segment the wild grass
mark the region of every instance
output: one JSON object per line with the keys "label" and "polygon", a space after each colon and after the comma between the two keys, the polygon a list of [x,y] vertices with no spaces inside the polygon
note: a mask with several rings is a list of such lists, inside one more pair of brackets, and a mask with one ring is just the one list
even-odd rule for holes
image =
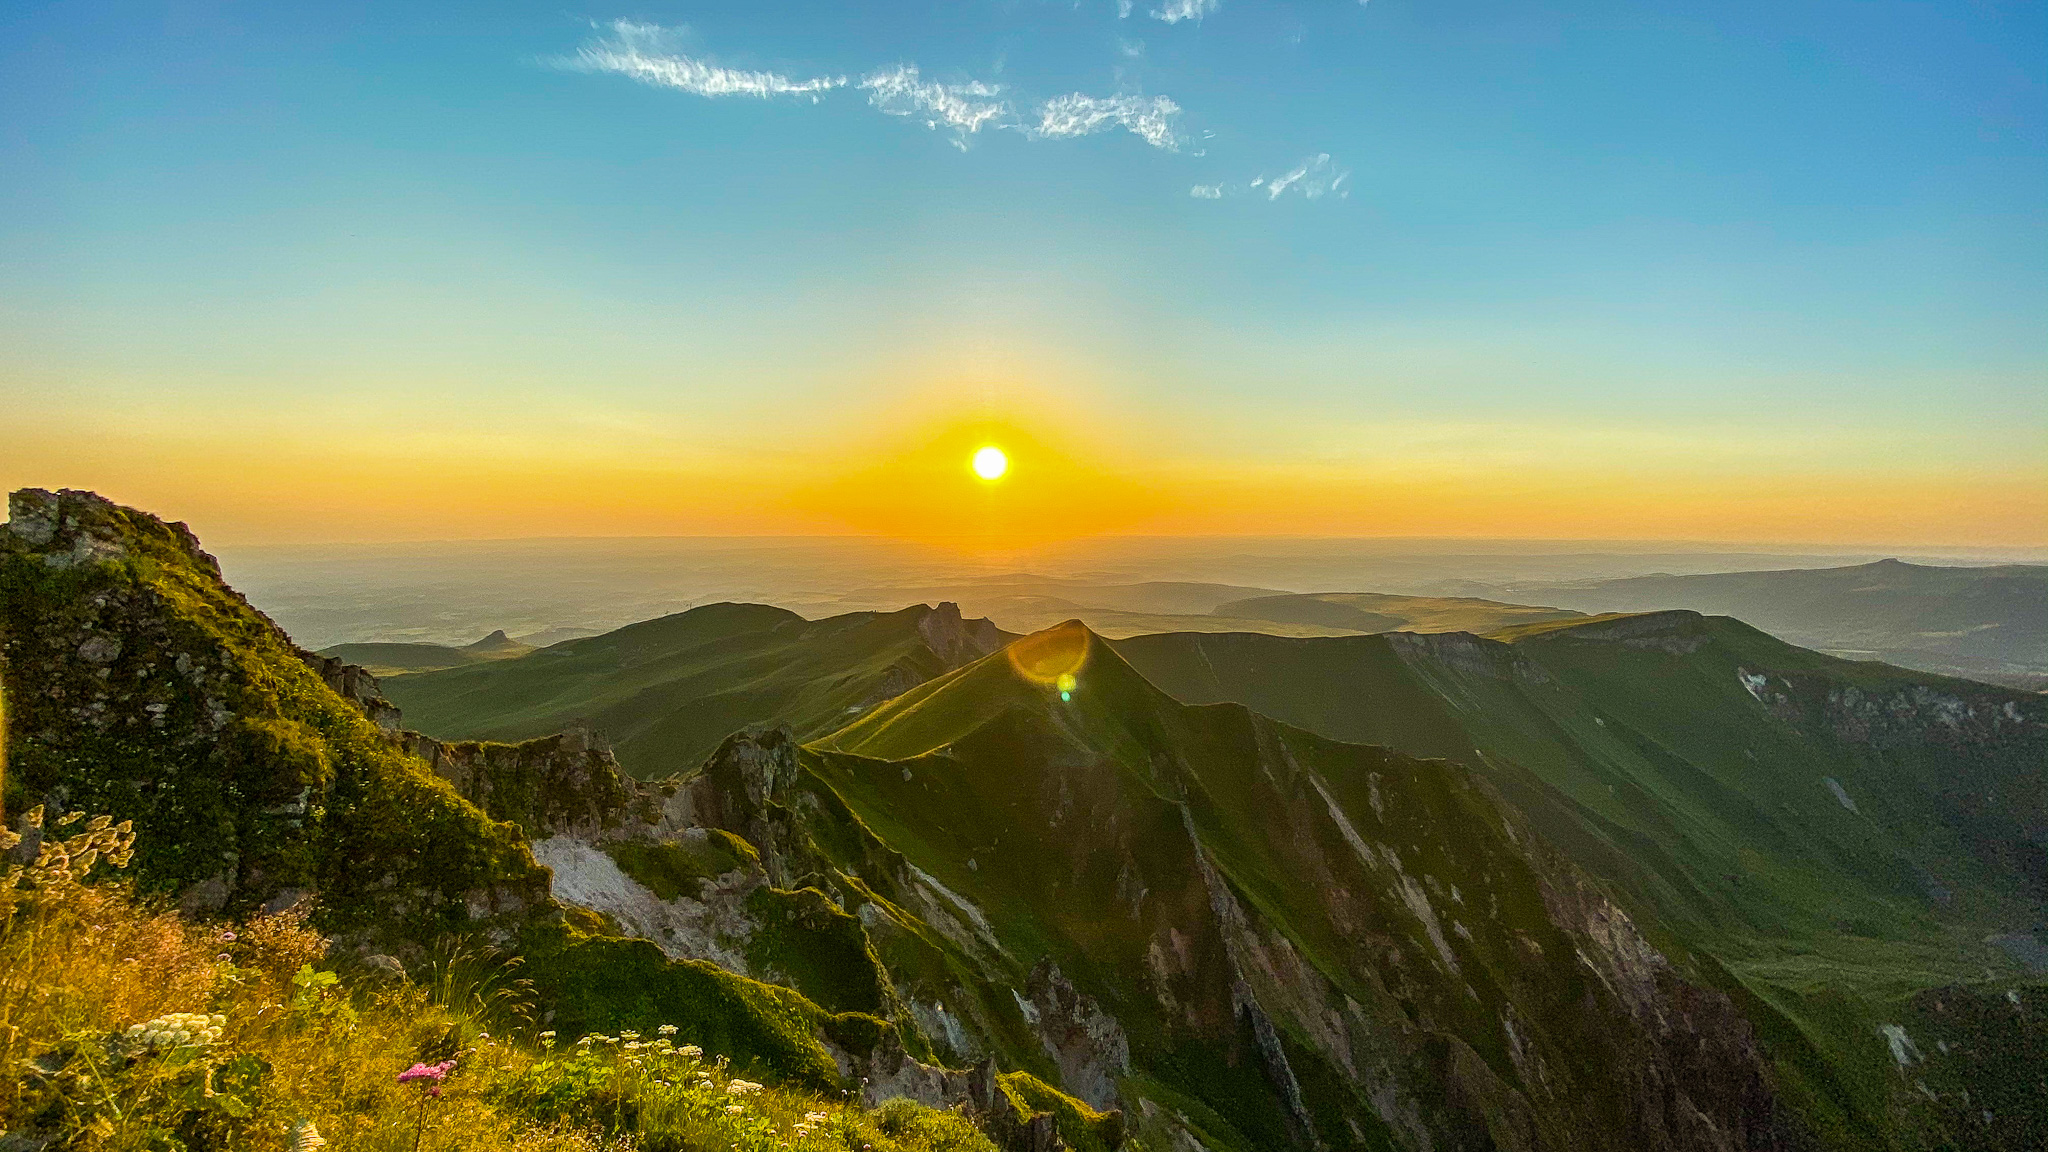
{"label": "wild grass", "polygon": [[515,962],[463,941],[443,941],[418,967],[419,983],[363,965],[338,973],[328,961],[329,941],[308,926],[308,906],[231,923],[199,924],[134,894],[119,875],[133,850],[133,830],[100,818],[43,829],[38,811],[27,822],[41,843],[0,845],[37,856],[0,873],[0,1138],[11,1149],[135,1152],[431,1152],[512,1147],[534,1152],[864,1150],[871,1152],[992,1152],[993,1146],[966,1117],[893,1100],[879,1108],[739,1079],[718,1054],[674,1044],[672,1024],[653,1035],[593,1035],[563,1046],[535,1020],[535,1001]]}

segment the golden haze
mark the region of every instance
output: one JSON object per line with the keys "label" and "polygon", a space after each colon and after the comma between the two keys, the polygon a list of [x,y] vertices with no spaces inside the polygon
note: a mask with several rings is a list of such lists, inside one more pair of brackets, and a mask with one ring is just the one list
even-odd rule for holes
{"label": "golden haze", "polygon": [[[744,447],[700,443],[636,444],[631,452],[574,441],[468,445],[456,432],[432,440],[315,439],[301,430],[104,430],[87,437],[0,432],[0,481],[8,486],[83,487],[190,522],[208,539],[230,544],[307,541],[657,535],[885,535],[982,551],[1103,534],[1180,535],[1426,536],[2039,546],[2048,540],[2048,475],[1966,470],[1938,462],[1881,472],[1849,466],[1760,474],[1755,468],[1627,459],[1558,459],[1533,468],[1526,459],[1382,457],[1300,466],[1155,448],[1143,429],[1104,434],[1115,422],[1089,421],[1085,431],[1051,419],[975,417],[892,428],[885,422],[808,438],[791,435]],[[1005,449],[1010,471],[998,482],[980,481],[968,467],[974,450],[990,443]]]}

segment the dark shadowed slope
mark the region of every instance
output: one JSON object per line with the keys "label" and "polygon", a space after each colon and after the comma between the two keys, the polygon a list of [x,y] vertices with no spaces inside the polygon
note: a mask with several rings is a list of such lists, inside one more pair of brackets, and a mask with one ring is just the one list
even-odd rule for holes
{"label": "dark shadowed slope", "polygon": [[1736,617],[1799,645],[1859,659],[1879,659],[1906,667],[1989,680],[2037,690],[2048,686],[2048,566],[1942,567],[1888,560],[1842,568],[1642,577],[1582,584],[1539,586],[1526,591],[1546,602],[1590,612],[1684,609]]}
{"label": "dark shadowed slope", "polygon": [[812,622],[786,610],[761,605],[716,604],[547,648],[519,658],[388,679],[382,687],[415,728],[443,739],[526,739],[585,722],[611,740],[624,767],[640,776],[658,776],[695,767],[727,734],[749,725],[781,722],[804,736],[829,731],[867,707],[996,648],[1005,637],[985,620],[963,620],[954,605],[920,606],[892,613],[855,613]]}
{"label": "dark shadowed slope", "polygon": [[1457,635],[1286,640],[1261,636],[1156,636],[1114,644],[1147,677],[1186,701],[1232,700],[1324,734],[1479,764],[1548,836],[1695,945],[1714,952],[1757,994],[1782,1008],[1837,1068],[1835,1076],[1870,1109],[1904,1083],[1882,1029],[1912,1015],[1934,988],[1961,983],[1994,998],[2031,980],[2023,960],[2048,916],[2048,703],[2033,695],[1806,652],[1731,620],[1665,613],[1517,629],[1507,642]]}

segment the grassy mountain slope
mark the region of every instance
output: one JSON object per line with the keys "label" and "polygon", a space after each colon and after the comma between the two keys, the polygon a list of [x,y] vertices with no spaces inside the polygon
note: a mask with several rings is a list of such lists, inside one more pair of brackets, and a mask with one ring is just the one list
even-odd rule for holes
{"label": "grassy mountain slope", "polygon": [[1841,568],[1644,577],[1531,589],[1548,602],[1592,612],[1686,609],[1739,618],[1795,644],[1859,659],[1878,659],[1906,667],[1977,678],[2038,690],[2048,686],[2048,566],[1941,567],[1888,560]]}
{"label": "grassy mountain slope", "polygon": [[[1324,734],[1480,764],[1541,830],[1691,944],[1713,954],[1761,998],[1779,1006],[1821,1057],[1814,1091],[1836,1093],[1840,1106],[1882,1116],[1911,1085],[1883,1033],[1933,990],[1955,985],[1992,999],[2031,980],[2023,963],[2048,908],[2048,708],[2035,696],[1799,650],[1733,620],[1664,613],[1525,626],[1497,641],[1457,635],[1288,640],[1257,636],[1160,636],[1118,642],[1117,649],[1153,680],[1187,701],[1232,700]],[[1954,1118],[1915,1120],[1945,1131]],[[1967,1115],[1955,1095],[1942,1106]]]}
{"label": "grassy mountain slope", "polygon": [[[1693,1147],[1728,1138],[1764,1148],[1786,1138],[1742,1019],[1731,1003],[1655,953],[1571,866],[1542,846],[1478,777],[1456,765],[1330,741],[1231,706],[1187,708],[1156,690],[1086,629],[1072,626],[1020,640],[1007,651],[911,691],[810,747],[802,763],[809,793],[828,791],[949,903],[958,935],[988,975],[1043,957],[1116,1026],[1117,1043],[1062,1054],[1068,1082],[1108,1079],[1140,1116],[1177,1116],[1213,1147]],[[1691,1005],[1681,1040],[1645,1022],[1679,1001]]]}
{"label": "grassy mountain slope", "polygon": [[860,710],[992,649],[1003,637],[984,621],[963,621],[956,608],[919,606],[892,613],[855,613],[813,622],[780,608],[718,603],[592,637],[564,642],[520,658],[389,679],[383,688],[414,726],[437,738],[520,740],[584,722],[607,735],[626,769],[645,778],[693,769],[727,734],[749,725],[782,722],[805,736],[829,731]]}
{"label": "grassy mountain slope", "polygon": [[[1507,603],[1468,597],[1433,597],[1364,593],[1320,593],[1253,598],[1219,605],[1213,615],[1300,625],[1314,625],[1360,633],[1374,633],[1391,631],[1488,633],[1517,624],[1572,618],[1581,614],[1561,609]],[[1247,630],[1272,632],[1270,627]],[[1211,627],[1191,630],[1220,631]]]}

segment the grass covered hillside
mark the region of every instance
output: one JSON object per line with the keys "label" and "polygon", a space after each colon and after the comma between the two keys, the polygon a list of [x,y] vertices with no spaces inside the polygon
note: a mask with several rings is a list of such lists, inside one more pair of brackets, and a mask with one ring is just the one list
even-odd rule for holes
{"label": "grass covered hillside", "polygon": [[2048,688],[2048,565],[1946,567],[1887,560],[1841,568],[1656,576],[1538,587],[1527,591],[1549,602],[1592,612],[1635,612],[1678,608],[1735,617],[1793,643],[1856,659],[1875,659],[1910,668],[1981,679],[2036,691]]}
{"label": "grass covered hillside", "polygon": [[782,723],[805,736],[827,733],[863,709],[992,650],[1005,638],[984,620],[965,621],[951,604],[885,613],[855,613],[813,622],[782,609],[760,605],[716,604],[550,647],[520,658],[389,679],[382,686],[413,726],[440,739],[521,740],[583,722],[606,734],[626,769],[645,778],[693,769],[730,733],[756,723]]}
{"label": "grass covered hillside", "polygon": [[[1322,739],[1234,707],[1187,708],[1154,689],[1088,630],[1073,626],[1037,635],[893,700],[772,771],[774,797],[725,822],[759,843],[802,843],[800,867],[835,872],[920,915],[938,952],[907,975],[903,995],[960,1026],[959,1044],[1007,1045],[1038,1031],[1049,1074],[1096,1106],[1118,1102],[1138,1133],[1165,1122],[1213,1148],[1700,1147],[1741,1134],[1789,1140],[1801,1123],[1775,1103],[1747,1021],[1704,972],[1660,954],[1465,768]],[[1681,1001],[1691,1015],[1675,1032],[1649,1022]]]}
{"label": "grass covered hillside", "polygon": [[[1903,1061],[1886,1028],[1941,1014],[1926,1007],[1943,995],[1986,1006],[2042,986],[2048,882],[2048,709],[2037,696],[1802,651],[1733,620],[1666,613],[1525,626],[1495,639],[1410,635],[1295,641],[1259,636],[1158,636],[1118,642],[1117,649],[1150,678],[1188,702],[1235,701],[1319,733],[1479,765],[1549,838],[1691,944],[1714,956],[1794,1029],[1775,1052],[1790,1065],[1814,1061],[1813,1090],[1873,1123],[1939,1095],[1943,1140],[1999,1135],[2007,1148],[2048,1110],[2048,1088],[1950,1040]],[[1986,1122],[1962,1092],[2007,1092],[2013,1104]]]}

